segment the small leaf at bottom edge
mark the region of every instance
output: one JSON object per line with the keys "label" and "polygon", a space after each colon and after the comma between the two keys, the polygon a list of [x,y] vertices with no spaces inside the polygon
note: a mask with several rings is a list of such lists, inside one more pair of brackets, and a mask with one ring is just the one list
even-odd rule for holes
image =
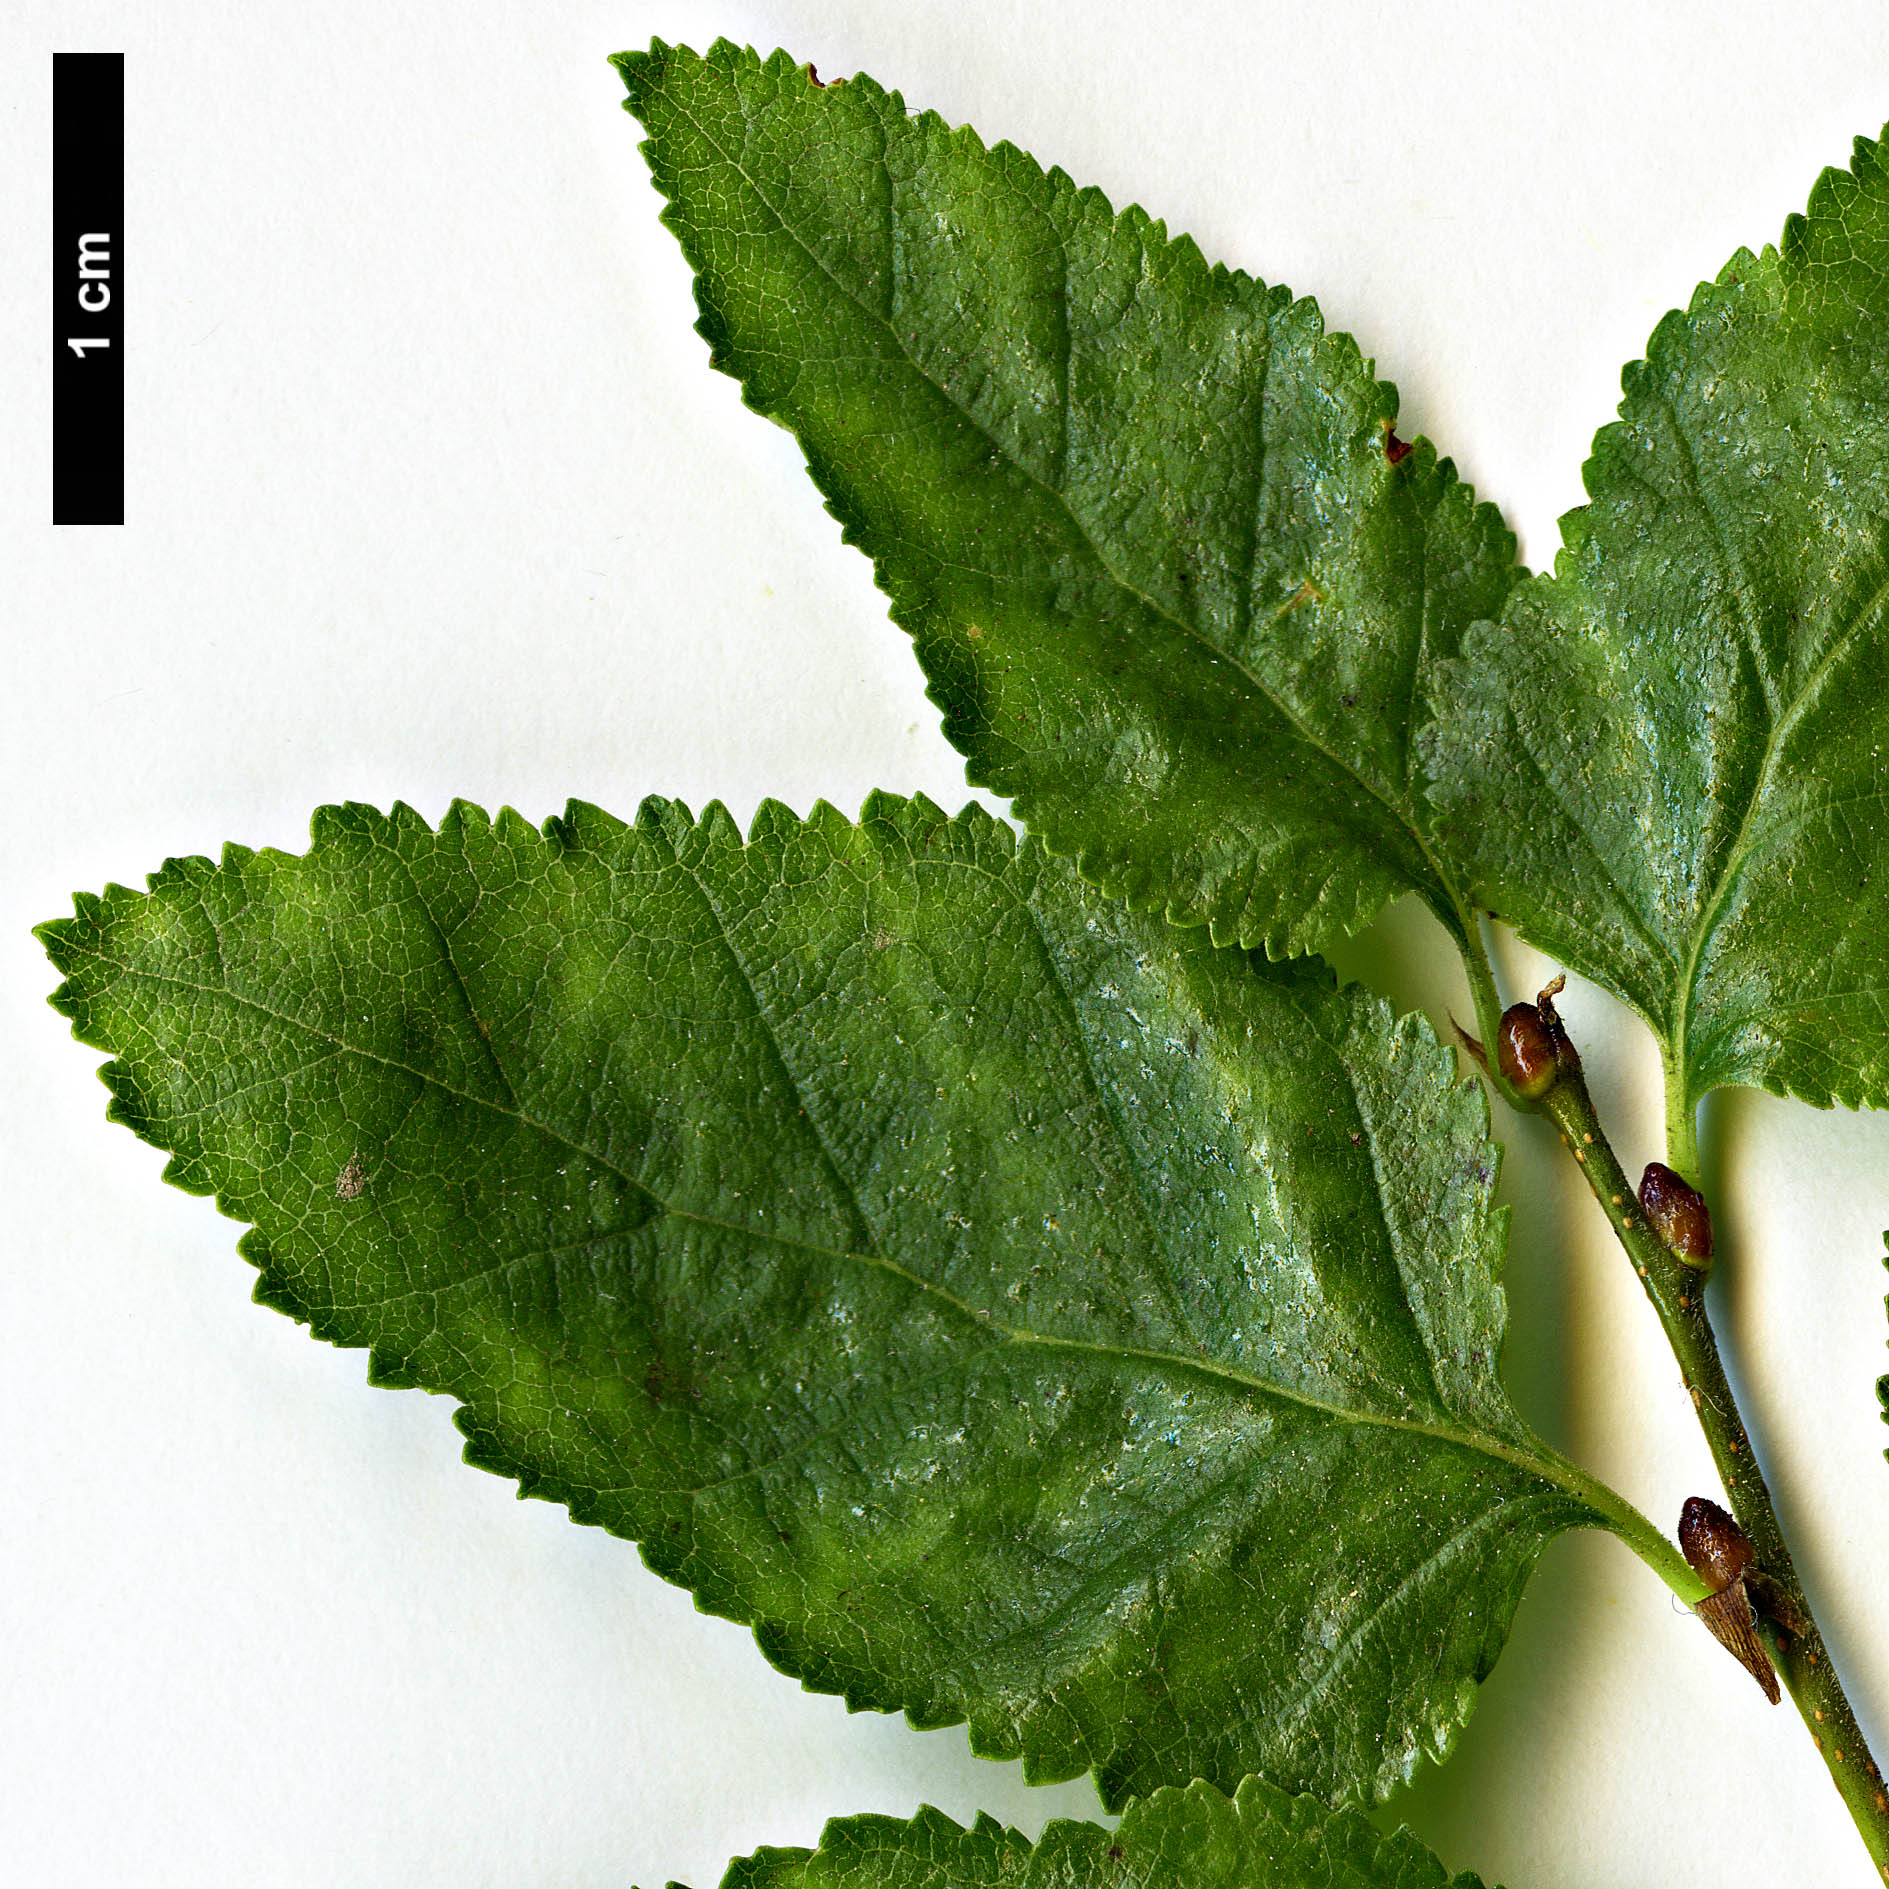
{"label": "small leaf at bottom edge", "polygon": [[908,1822],[880,1815],[829,1821],[816,1850],[768,1848],[730,1864],[721,1889],[1154,1889],[1365,1889],[1482,1889],[1473,1873],[1450,1877],[1440,1860],[1406,1830],[1386,1837],[1355,1811],[1331,1811],[1309,1796],[1293,1797],[1249,1776],[1230,1798],[1205,1783],[1160,1790],[1129,1805],[1116,1829],[1060,1819],[1049,1824],[1036,1844],[983,1815],[967,1830],[929,1806]]}

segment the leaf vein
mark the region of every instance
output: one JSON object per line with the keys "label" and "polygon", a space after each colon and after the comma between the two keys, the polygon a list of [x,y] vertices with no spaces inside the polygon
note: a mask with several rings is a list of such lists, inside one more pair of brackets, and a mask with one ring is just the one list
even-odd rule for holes
{"label": "leaf vein", "polygon": [[1381,806],[1414,845],[1459,912],[1464,906],[1459,890],[1431,850],[1412,813],[1394,803],[1384,791],[1322,741],[1283,696],[1273,690],[1241,656],[1211,640],[1198,627],[1179,617],[1113,567],[1065,494],[1006,451],[987,425],[911,354],[894,325],[870,308],[832,269],[792,225],[757,177],[679,100],[671,101],[704,141],[742,178],[773,218],[780,231],[860,314],[885,330],[894,348],[910,369],[983,436],[1007,464],[1053,499],[1104,577],[1125,594],[1135,598],[1156,617],[1227,663],[1279,714],[1304,745],[1354,781]]}
{"label": "leaf vein", "polygon": [[505,1116],[619,1177],[676,1219],[711,1230],[883,1271],[950,1306],[981,1329],[1017,1344],[1151,1364],[1163,1370],[1189,1371],[1345,1421],[1429,1437],[1531,1471],[1589,1505],[1605,1504],[1609,1492],[1551,1452],[1541,1455],[1467,1427],[1420,1422],[1375,1412],[1351,1410],[1282,1384],[1274,1383],[1207,1356],[1185,1356],[1144,1347],[1106,1344],[1011,1326],[935,1282],[880,1253],[851,1251],[689,1210],[669,1202],[648,1183],[577,1140],[518,1108],[462,1089],[429,1072],[381,1052],[368,1050],[226,987],[214,986],[94,953],[128,978],[166,984],[221,998],[329,1042],[366,1062],[398,1070],[472,1105]]}

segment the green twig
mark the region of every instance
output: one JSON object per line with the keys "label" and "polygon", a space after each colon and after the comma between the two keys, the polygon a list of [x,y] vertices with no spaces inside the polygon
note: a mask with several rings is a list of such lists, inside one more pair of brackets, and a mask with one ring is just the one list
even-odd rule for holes
{"label": "green twig", "polygon": [[[1572,1048],[1536,1105],[1553,1120],[1582,1170],[1651,1300],[1677,1360],[1737,1522],[1751,1541],[1759,1566],[1783,1591],[1800,1631],[1768,1630],[1777,1667],[1881,1875],[1889,1882],[1889,1797],[1815,1622],[1725,1373],[1705,1304],[1706,1272],[1680,1258],[1648,1221],[1598,1121]],[[1676,1114],[1685,1131],[1672,1148],[1672,1166],[1684,1176],[1698,1171],[1690,1108],[1682,1102]],[[1545,993],[1541,1010],[1552,1017],[1551,995]],[[1676,1116],[1669,1106],[1669,1135]]]}

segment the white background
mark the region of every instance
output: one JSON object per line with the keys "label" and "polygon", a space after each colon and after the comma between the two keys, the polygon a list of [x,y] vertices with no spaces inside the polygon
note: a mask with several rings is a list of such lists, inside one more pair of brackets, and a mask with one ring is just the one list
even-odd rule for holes
{"label": "white background", "polygon": [[[4,884],[0,889],[0,1461],[0,1837],[10,1881],[54,1885],[711,1885],[731,1852],[812,1838],[829,1812],[988,1809],[1027,1828],[1094,1806],[1086,1784],[1036,1792],[964,1746],[802,1692],[615,1542],[462,1467],[444,1402],[365,1388],[362,1362],[251,1306],[232,1224],[157,1181],[161,1158],[106,1122],[93,1064],[42,1002],[54,979],[25,929],[86,888],[231,839],[299,850],[316,803],[405,798],[435,819],[455,794],[543,819],[576,794],[628,814],[644,792],[855,807],[873,785],[964,798],[903,638],[777,432],[706,368],[682,260],[663,230],[606,53],[662,37],[784,44],[830,77],[859,69],[1195,233],[1207,254],[1315,294],[1404,390],[1404,433],[1429,432],[1547,560],[1590,438],[1655,320],[1741,244],[1772,240],[1821,167],[1889,116],[1889,14],[1881,7],[1192,4],[1167,10],[971,0],[517,6],[488,1],[15,4],[0,31],[0,494]],[[1874,1882],[1807,1741],[1621,1548],[1595,1537],[1550,1552],[1457,1758],[1394,1805],[1457,1866],[1527,1889]],[[1725,1248],[1717,1304],[1804,1573],[1879,1750],[1889,1750],[1889,1477],[1872,1381],[1884,1365],[1889,1124],[1739,1094],[1708,1106],[1706,1148]],[[1544,1431],[1666,1525],[1712,1476],[1651,1319],[1589,1204],[1531,1124],[1509,1121],[1515,1395]],[[56,49],[127,53],[128,518],[123,530],[53,530],[49,518],[49,55]],[[1578,988],[1566,1003],[1631,1168],[1658,1151],[1653,1061],[1630,1018]],[[1454,989],[1427,924],[1398,909],[1355,952],[1354,970],[1440,1016]],[[1551,968],[1512,948],[1500,968],[1517,994]]]}

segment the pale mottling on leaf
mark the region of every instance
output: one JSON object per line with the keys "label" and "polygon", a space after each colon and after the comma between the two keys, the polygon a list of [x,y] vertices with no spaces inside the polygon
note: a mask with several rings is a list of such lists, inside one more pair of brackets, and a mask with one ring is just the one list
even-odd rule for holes
{"label": "pale mottling on leaf", "polygon": [[663,46],[618,58],[670,224],[696,270],[701,331],[752,407],[793,430],[847,540],[867,552],[974,781],[1009,797],[1036,834],[1114,894],[1278,956],[1301,954],[1354,930],[1412,888],[1458,931],[1466,923],[1458,887],[1425,839],[1432,819],[1416,742],[1440,669],[1471,622],[1496,614],[1515,575],[1512,535],[1425,442],[1396,438],[1396,398],[1348,336],[1327,334],[1315,304],[1204,260],[1194,244],[1007,145],[990,147],[863,79],[818,92],[784,53],[763,61],[722,41],[705,56]]}
{"label": "pale mottling on leaf", "polygon": [[1742,254],[1655,329],[1646,359],[1625,369],[1619,421],[1601,430],[1585,473],[1591,503],[1562,520],[1565,545],[1552,572],[1517,586],[1499,623],[1473,630],[1449,673],[1449,713],[1425,734],[1443,845],[1486,901],[1545,949],[1631,1002],[1662,1036],[1692,1102],[1718,1084],[1752,1084],[1821,1104],[1889,1104],[1889,527],[1889,172],[1879,145],[1859,139],[1850,173],[1826,173],[1775,249]]}
{"label": "pale mottling on leaf", "polygon": [[1113,1802],[1179,1774],[1234,1782],[1254,1769],[1331,1796],[1378,1796],[1454,1740],[1544,1541],[1599,1517],[1511,1410],[1496,1371],[1503,1320],[1485,1102],[1427,1028],[1310,969],[1267,963],[1113,902],[987,816],[877,797],[860,822],[763,806],[746,842],[726,815],[649,801],[631,827],[579,805],[544,832],[461,805],[435,834],[409,810],[324,809],[309,853],[173,862],[142,896],[117,887],[45,933],[77,1032],[112,1051],[113,1114],[173,1153],[170,1174],[244,1220],[261,1296],[334,1343],[371,1346],[374,1380],[453,1394],[473,1461],[620,1534],[809,1685],[931,1725],[968,1720],[975,1746],[1049,1779],[1092,1768]]}

